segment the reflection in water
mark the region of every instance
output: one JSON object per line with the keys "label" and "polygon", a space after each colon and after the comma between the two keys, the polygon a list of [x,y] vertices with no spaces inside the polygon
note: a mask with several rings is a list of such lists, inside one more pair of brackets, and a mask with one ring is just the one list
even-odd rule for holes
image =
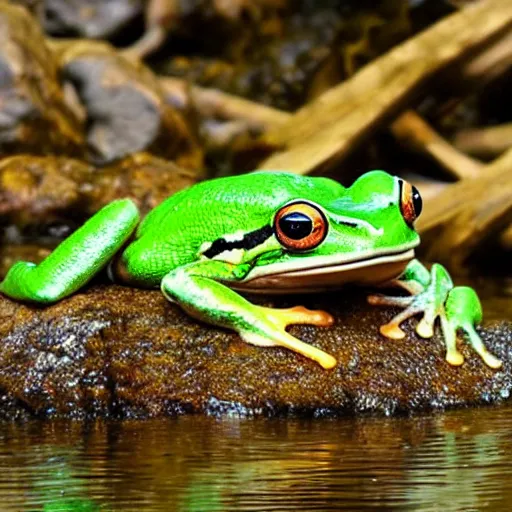
{"label": "reflection in water", "polygon": [[72,461],[76,458],[76,454],[63,454],[60,456],[55,455],[49,456],[45,464],[39,467],[34,467],[33,488],[28,492],[33,496],[30,501],[43,504],[43,508],[44,512],[93,512],[101,510],[95,502],[87,497],[87,490],[82,480],[78,477],[73,475],[72,468]]}
{"label": "reflection in water", "polygon": [[512,496],[512,435],[512,408],[502,407],[456,411],[445,414],[392,419],[382,418],[306,420],[243,420],[194,417],[142,422],[31,422],[19,425],[0,424],[0,511],[138,511],[311,510],[359,510],[363,509],[414,510],[507,510]]}

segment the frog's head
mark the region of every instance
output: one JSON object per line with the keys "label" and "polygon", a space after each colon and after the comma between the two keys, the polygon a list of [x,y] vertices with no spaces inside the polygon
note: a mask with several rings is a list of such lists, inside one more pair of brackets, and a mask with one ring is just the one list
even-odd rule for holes
{"label": "frog's head", "polygon": [[[419,243],[419,236],[414,229],[414,223],[421,211],[422,205],[421,197],[415,188],[403,180],[381,171],[372,171],[362,176],[348,189],[336,189],[336,194],[325,194],[325,188],[317,195],[308,188],[308,197],[294,197],[278,207],[273,214],[272,227],[273,235],[262,245],[262,249],[254,261],[255,265],[242,282],[240,288],[264,292],[287,292],[314,291],[338,286],[345,283],[382,283],[400,275],[409,261],[414,258],[414,249]],[[320,187],[329,180],[317,178]]]}

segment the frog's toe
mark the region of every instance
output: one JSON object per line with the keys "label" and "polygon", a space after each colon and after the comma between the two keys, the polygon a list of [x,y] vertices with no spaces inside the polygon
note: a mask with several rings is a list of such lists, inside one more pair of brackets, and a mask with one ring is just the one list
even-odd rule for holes
{"label": "frog's toe", "polygon": [[414,299],[414,296],[404,297],[399,297],[389,296],[378,294],[374,294],[367,297],[367,301],[370,305],[387,306],[396,306],[406,308],[411,304]]}
{"label": "frog's toe", "polygon": [[381,334],[391,339],[399,340],[404,338],[406,336],[404,331],[400,328],[400,324],[409,318],[421,312],[421,309],[419,308],[413,303],[408,307],[394,317],[392,319],[389,323],[381,326],[380,329]]}
{"label": "frog's toe", "polygon": [[399,340],[403,339],[406,335],[404,331],[400,328],[400,324],[407,319],[419,312],[412,304],[415,297],[396,297],[377,294],[368,296],[367,299],[368,303],[372,305],[385,306],[396,306],[406,308],[394,317],[390,322],[381,326],[380,331],[382,335],[390,339]]}
{"label": "frog's toe", "polygon": [[325,369],[331,369],[336,366],[337,360],[329,354],[296,338],[283,330],[284,331],[277,331],[267,334],[258,333],[251,331],[240,331],[240,335],[244,341],[254,345],[266,347],[275,346],[281,346],[300,354],[311,360],[315,361]]}
{"label": "frog's toe", "polygon": [[497,369],[501,368],[503,364],[502,361],[486,350],[485,353],[480,354],[485,363],[485,364],[494,369]]}
{"label": "frog's toe", "polygon": [[466,325],[461,327],[466,333],[470,343],[475,352],[481,357],[485,364],[494,369],[499,369],[502,365],[502,361],[489,352],[482,341],[480,337],[472,325]]}
{"label": "frog's toe", "polygon": [[381,334],[386,337],[391,339],[398,340],[402,339],[406,336],[404,331],[399,327],[400,326],[392,321],[387,324],[381,325],[380,330]]}
{"label": "frog's toe", "polygon": [[307,324],[327,327],[333,325],[335,319],[328,313],[321,310],[309,310],[301,305],[286,309],[263,308],[266,316],[283,329],[289,325],[298,324]]}
{"label": "frog's toe", "polygon": [[432,338],[434,334],[434,328],[433,321],[424,317],[418,324],[416,328],[416,331],[419,336],[423,338]]}
{"label": "frog's toe", "polygon": [[451,365],[454,366],[458,366],[462,365],[464,361],[464,357],[463,356],[459,351],[455,349],[456,350],[447,351],[445,360]]}

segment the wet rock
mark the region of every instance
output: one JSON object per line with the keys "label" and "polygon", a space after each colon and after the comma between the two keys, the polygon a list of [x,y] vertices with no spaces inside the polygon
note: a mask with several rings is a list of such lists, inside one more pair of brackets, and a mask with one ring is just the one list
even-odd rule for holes
{"label": "wet rock", "polygon": [[[175,192],[193,184],[202,177],[199,173],[182,169],[173,163],[145,153],[131,155],[107,167],[97,168],[77,160],[60,157],[41,157],[19,156],[0,160],[0,224],[15,224],[26,232],[28,227],[54,226],[60,223],[81,223],[105,205],[115,199],[126,197],[132,198],[144,214]],[[52,233],[33,233],[46,236]]]}
{"label": "wet rock", "polygon": [[24,8],[4,2],[0,2],[0,154],[4,155],[21,152],[25,152],[42,155],[53,154],[81,155],[83,142],[81,122],[67,106],[58,78],[56,63],[48,47],[38,24]]}
{"label": "wet rock", "polygon": [[89,38],[105,38],[113,35],[135,18],[142,15],[144,1],[137,0],[43,0],[43,27],[47,33],[60,36],[77,36]]}
{"label": "wet rock", "polygon": [[15,224],[19,226],[24,226],[37,223],[47,223],[61,216],[67,216],[70,210],[76,208],[80,199],[80,183],[86,183],[93,173],[94,168],[78,160],[59,157],[14,156],[0,161],[0,215],[4,224]]}
{"label": "wet rock", "polygon": [[81,106],[85,109],[87,120],[87,132],[86,136],[90,159],[100,166],[139,151],[147,151],[161,157],[172,159],[179,165],[187,168],[198,169],[202,167],[202,153],[183,117],[171,106],[165,102],[165,97],[156,78],[151,71],[138,61],[126,59],[109,44],[82,40],[68,42],[53,42],[52,47],[60,61],[60,69],[63,80],[74,88]]}
{"label": "wet rock", "polygon": [[281,308],[300,303],[312,308],[323,308],[334,314],[337,323],[332,328],[292,327],[292,333],[336,356],[339,364],[331,371],[323,370],[316,364],[282,348],[259,348],[243,343],[236,334],[199,323],[165,300],[161,293],[111,285],[93,287],[46,309],[29,306],[0,298],[0,387],[9,404],[19,404],[19,410],[34,415],[141,417],[189,413],[220,415],[304,415],[323,416],[372,412],[384,414],[502,401],[508,398],[511,390],[512,324],[504,322],[488,326],[481,332],[486,345],[505,362],[502,371],[492,371],[465,345],[461,348],[466,360],[463,366],[454,369],[445,362],[443,343],[438,335],[428,342],[411,333],[402,341],[390,341],[379,336],[377,326],[389,320],[394,313],[391,309],[373,309],[366,305],[363,293],[350,292],[331,296],[313,296],[264,302]]}
{"label": "wet rock", "polygon": [[123,197],[129,197],[135,201],[142,214],[146,214],[164,200],[178,191],[190,186],[199,181],[205,177],[201,170],[191,170],[181,167],[170,161],[159,158],[148,153],[135,153],[109,166],[102,167],[92,177],[87,195],[89,203],[88,213],[92,214],[111,201]]}

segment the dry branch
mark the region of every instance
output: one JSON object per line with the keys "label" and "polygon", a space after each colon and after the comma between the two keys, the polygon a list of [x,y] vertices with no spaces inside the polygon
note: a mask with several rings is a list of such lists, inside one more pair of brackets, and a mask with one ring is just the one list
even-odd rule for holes
{"label": "dry branch", "polygon": [[[243,124],[237,133],[244,129],[253,129],[263,131],[274,129],[292,119],[292,114],[226,93],[218,90],[194,86],[182,79],[174,78],[161,78],[160,83],[166,94],[168,102],[181,109],[194,108],[203,118],[213,117],[219,119]],[[412,111],[407,111],[392,123],[391,130],[395,137],[410,148],[431,158],[447,170],[454,177],[458,179],[477,176],[481,167],[481,163],[463,154],[452,146],[443,138],[417,114]]]}
{"label": "dry branch", "polygon": [[479,244],[503,231],[512,221],[512,149],[509,149],[503,156],[483,168],[479,177],[465,180],[446,186],[445,190],[426,203],[424,211],[418,221],[417,228],[422,237],[423,247],[427,249],[428,260],[444,262],[453,269],[462,269],[465,261]]}
{"label": "dry branch", "polygon": [[486,158],[494,157],[502,153],[512,146],[512,122],[506,124],[489,127],[464,130],[458,132],[454,139],[454,145],[460,150],[468,153]]}
{"label": "dry branch", "polygon": [[351,79],[331,89],[293,115],[288,122],[269,132],[265,137],[268,144],[288,148],[284,151],[276,153],[261,164],[261,168],[290,169],[299,174],[306,174],[344,156],[373,131],[380,122],[394,115],[416,96],[425,81],[446,66],[478,50],[492,38],[512,26],[512,0],[489,0],[480,2],[444,19],[419,35],[396,48],[364,68]]}
{"label": "dry branch", "polygon": [[501,36],[487,45],[470,60],[454,67],[450,72],[451,78],[447,78],[450,89],[456,90],[460,93],[472,91],[483,88],[498,77],[503,75],[506,71],[512,67],[512,31],[505,31]]}
{"label": "dry branch", "polygon": [[182,79],[165,77],[160,79],[160,83],[166,94],[168,101],[182,108],[191,107],[197,109],[200,114],[205,117],[214,117],[220,119],[242,121],[246,122],[249,127],[259,130],[271,129],[283,124],[291,118],[291,114],[242,98],[214,89],[195,86]]}
{"label": "dry branch", "polygon": [[454,177],[460,179],[475,177],[480,173],[482,167],[481,163],[460,152],[448,143],[445,139],[435,132],[433,128],[413,111],[409,110],[404,113],[395,121],[390,126],[392,132],[395,137],[407,146],[415,151],[426,155],[432,158]]}
{"label": "dry branch", "polygon": [[145,17],[146,31],[138,41],[124,51],[125,56],[132,58],[143,59],[160,48],[163,43],[164,43],[170,29],[179,23],[180,9],[179,2],[175,0],[149,0],[145,6]]}

